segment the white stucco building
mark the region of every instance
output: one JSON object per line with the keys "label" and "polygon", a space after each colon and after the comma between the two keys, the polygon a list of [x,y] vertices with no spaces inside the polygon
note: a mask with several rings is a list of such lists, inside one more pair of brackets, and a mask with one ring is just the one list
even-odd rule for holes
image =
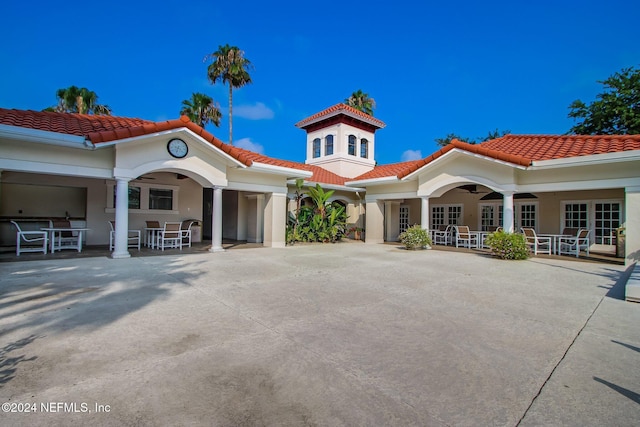
{"label": "white stucco building", "polygon": [[[85,239],[88,245],[108,244],[108,220],[116,220],[115,258],[128,256],[126,229],[143,228],[146,220],[171,221],[194,219],[202,223],[202,237],[212,241],[212,251],[221,250],[223,239],[259,242],[272,247],[284,246],[287,209],[291,209],[295,180],[301,178],[309,185],[321,184],[325,188],[336,190],[334,198],[346,205],[350,223],[366,228],[366,244],[396,240],[403,229],[415,223],[429,229],[448,224],[466,224],[480,231],[499,225],[510,231],[529,226],[541,233],[556,233],[565,228],[590,228],[594,250],[615,251],[616,231],[624,226],[627,264],[640,260],[640,136],[566,136],[510,135],[477,145],[455,141],[422,160],[386,165],[375,165],[376,130],[385,127],[383,122],[340,103],[295,124],[306,133],[307,158],[304,163],[275,159],[225,144],[184,117],[160,123],[128,118],[0,109],[0,244],[7,248],[15,237],[8,220],[37,221],[66,217],[90,229]],[[169,141],[178,139],[185,151],[169,152]]]}

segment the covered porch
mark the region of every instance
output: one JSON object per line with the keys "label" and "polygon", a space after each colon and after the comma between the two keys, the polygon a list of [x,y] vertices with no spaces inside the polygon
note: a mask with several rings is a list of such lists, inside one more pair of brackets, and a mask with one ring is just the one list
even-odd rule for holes
{"label": "covered porch", "polygon": [[351,185],[367,185],[367,241],[377,243],[397,241],[400,233],[409,226],[420,223],[424,229],[437,230],[452,226],[467,225],[472,232],[485,233],[500,227],[509,232],[519,232],[523,228],[531,228],[537,233],[550,235],[554,239],[561,234],[574,233],[581,229],[589,230],[589,251],[621,258],[627,263],[636,263],[640,258],[640,222],[636,213],[640,210],[640,180],[637,176],[637,159],[624,153],[599,161],[591,159],[550,160],[527,166],[524,159],[509,161],[467,151],[479,149],[467,144],[455,145],[424,162],[406,166],[407,172],[367,181],[352,181]]}

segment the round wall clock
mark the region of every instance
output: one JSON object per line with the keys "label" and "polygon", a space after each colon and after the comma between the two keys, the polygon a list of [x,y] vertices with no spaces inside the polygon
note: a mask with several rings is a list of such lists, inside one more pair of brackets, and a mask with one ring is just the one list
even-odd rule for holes
{"label": "round wall clock", "polygon": [[187,155],[188,151],[188,147],[186,143],[182,140],[177,138],[174,138],[169,141],[167,145],[167,149],[170,155],[176,158],[183,158]]}

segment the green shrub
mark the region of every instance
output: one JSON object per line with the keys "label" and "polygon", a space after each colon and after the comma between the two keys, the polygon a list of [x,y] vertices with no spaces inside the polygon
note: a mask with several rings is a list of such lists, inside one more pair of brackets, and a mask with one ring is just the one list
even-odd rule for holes
{"label": "green shrub", "polygon": [[408,249],[420,249],[428,245],[431,245],[431,240],[426,229],[424,229],[419,225],[415,225],[400,234],[399,238],[402,244]]}
{"label": "green shrub", "polygon": [[297,207],[295,213],[289,213],[287,224],[287,229],[286,240],[287,244],[293,244],[298,241],[303,242],[336,242],[340,240],[346,232],[347,217],[345,207],[336,202],[329,202],[329,198],[333,195],[334,190],[324,191],[319,184],[308,189],[309,198],[313,201],[314,206],[302,206],[301,201],[304,194],[302,191],[303,181],[297,180],[296,185],[299,189],[296,193]]}
{"label": "green shrub", "polygon": [[525,236],[521,234],[511,233],[507,233],[503,231],[500,231],[490,234],[486,237],[485,244],[489,246],[494,255],[502,259],[513,260],[523,260],[529,258],[529,249],[526,242]]}

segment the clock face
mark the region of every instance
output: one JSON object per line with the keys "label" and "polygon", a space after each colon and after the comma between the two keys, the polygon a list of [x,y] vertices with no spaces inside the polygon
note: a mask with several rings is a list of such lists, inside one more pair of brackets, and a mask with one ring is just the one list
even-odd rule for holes
{"label": "clock face", "polygon": [[168,142],[167,147],[169,154],[176,158],[183,158],[187,155],[188,151],[188,146],[183,140],[179,139],[172,139]]}

